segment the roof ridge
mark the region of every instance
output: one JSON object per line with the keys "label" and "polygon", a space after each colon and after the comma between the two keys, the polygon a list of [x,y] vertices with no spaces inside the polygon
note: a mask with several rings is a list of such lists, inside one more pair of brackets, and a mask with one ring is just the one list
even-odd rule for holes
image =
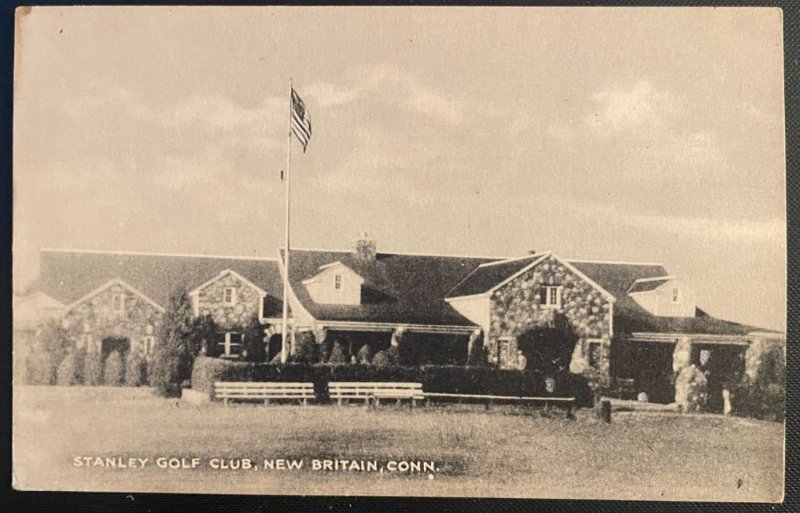
{"label": "roof ridge", "polygon": [[594,263],[598,264],[621,265],[629,265],[652,266],[659,266],[664,267],[664,263],[644,262],[615,261],[594,260],[574,259],[565,258],[564,260],[571,263]]}
{"label": "roof ridge", "polygon": [[[377,251],[376,254],[381,255],[419,256],[455,258],[487,259],[498,260],[507,260],[512,257],[477,255],[461,255],[445,254],[427,253],[392,251]],[[355,252],[351,250],[316,248],[300,247],[289,248],[291,250],[324,252],[331,253],[342,253],[351,254]],[[282,251],[286,249],[282,246],[278,247],[278,251]]]}
{"label": "roof ridge", "polygon": [[479,268],[488,267],[496,265],[501,265],[506,263],[518,261],[531,258],[537,258],[549,252],[543,252],[541,253],[529,254],[524,256],[518,257],[509,258],[502,260],[481,264],[478,266]]}
{"label": "roof ridge", "polygon": [[92,250],[74,249],[52,248],[40,248],[40,252],[82,253],[91,254],[124,255],[147,256],[169,257],[192,258],[227,259],[265,261],[277,261],[277,257],[234,256],[236,255],[218,255],[196,254],[148,252],[142,252],[118,250]]}

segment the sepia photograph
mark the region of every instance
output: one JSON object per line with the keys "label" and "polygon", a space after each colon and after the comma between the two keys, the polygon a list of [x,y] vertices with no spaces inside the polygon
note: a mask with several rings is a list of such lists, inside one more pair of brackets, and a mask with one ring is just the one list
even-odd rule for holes
{"label": "sepia photograph", "polygon": [[566,499],[782,503],[785,485],[787,251],[783,12],[779,8],[631,7],[289,7],[48,6],[16,8],[13,95],[13,337],[12,486],[21,491],[260,495]]}

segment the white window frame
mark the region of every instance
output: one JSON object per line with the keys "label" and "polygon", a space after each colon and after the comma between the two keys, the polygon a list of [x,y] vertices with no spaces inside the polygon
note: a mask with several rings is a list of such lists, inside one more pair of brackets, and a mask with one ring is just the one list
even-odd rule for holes
{"label": "white window frame", "polygon": [[[113,295],[112,302],[113,302],[112,307],[115,313],[125,313],[125,295],[121,293],[117,293]],[[118,305],[119,302],[119,307]]]}
{"label": "white window frame", "polygon": [[[541,287],[545,292],[545,301],[541,305],[542,308],[555,309],[560,309],[562,301],[562,286],[546,285]],[[554,295],[555,297],[555,302],[552,302]]]}
{"label": "white window frame", "polygon": [[334,290],[340,290],[344,287],[342,287],[343,283],[342,274],[340,273],[334,273]]}
{"label": "white window frame", "polygon": [[[236,287],[225,287],[223,293],[223,303],[230,305],[235,305],[237,302],[238,296]],[[230,291],[230,300],[227,300],[228,291]]]}
{"label": "white window frame", "polygon": [[[217,346],[223,345],[223,351],[220,357],[231,358],[238,358],[241,356],[241,352],[244,345],[245,335],[241,332],[225,332],[224,342],[216,342]],[[241,337],[239,342],[232,342],[232,335],[238,335]],[[232,354],[232,348],[236,346],[240,347],[237,354]]]}
{"label": "white window frame", "polygon": [[91,345],[92,341],[92,337],[90,333],[82,333],[79,338],[79,348],[83,348],[87,350],[87,351],[90,350]]}
{"label": "white window frame", "polygon": [[145,355],[149,355],[153,353],[155,345],[155,337],[152,335],[145,335],[143,338],[143,352]]}

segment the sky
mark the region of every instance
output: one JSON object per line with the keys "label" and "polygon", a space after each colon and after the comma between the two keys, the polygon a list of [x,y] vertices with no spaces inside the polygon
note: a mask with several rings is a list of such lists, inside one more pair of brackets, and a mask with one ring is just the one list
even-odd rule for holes
{"label": "sky", "polygon": [[782,18],[779,9],[733,8],[371,8],[49,7],[18,13],[15,64],[14,131],[14,289],[23,290],[37,277],[39,247],[273,257],[284,238],[284,185],[279,176],[286,163],[290,78],[311,115],[313,135],[306,153],[292,143],[292,247],[348,249],[362,231],[377,239],[378,251],[510,257],[548,249],[565,258],[661,263],[695,291],[699,306],[714,316],[767,328],[786,329],[786,232]]}

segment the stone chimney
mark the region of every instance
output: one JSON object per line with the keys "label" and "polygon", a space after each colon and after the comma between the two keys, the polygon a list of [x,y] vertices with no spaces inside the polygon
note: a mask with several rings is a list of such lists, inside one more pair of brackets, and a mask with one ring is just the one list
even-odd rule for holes
{"label": "stone chimney", "polygon": [[368,234],[366,232],[362,232],[358,240],[356,241],[355,254],[357,258],[367,261],[375,261],[376,257],[376,241],[368,238]]}

